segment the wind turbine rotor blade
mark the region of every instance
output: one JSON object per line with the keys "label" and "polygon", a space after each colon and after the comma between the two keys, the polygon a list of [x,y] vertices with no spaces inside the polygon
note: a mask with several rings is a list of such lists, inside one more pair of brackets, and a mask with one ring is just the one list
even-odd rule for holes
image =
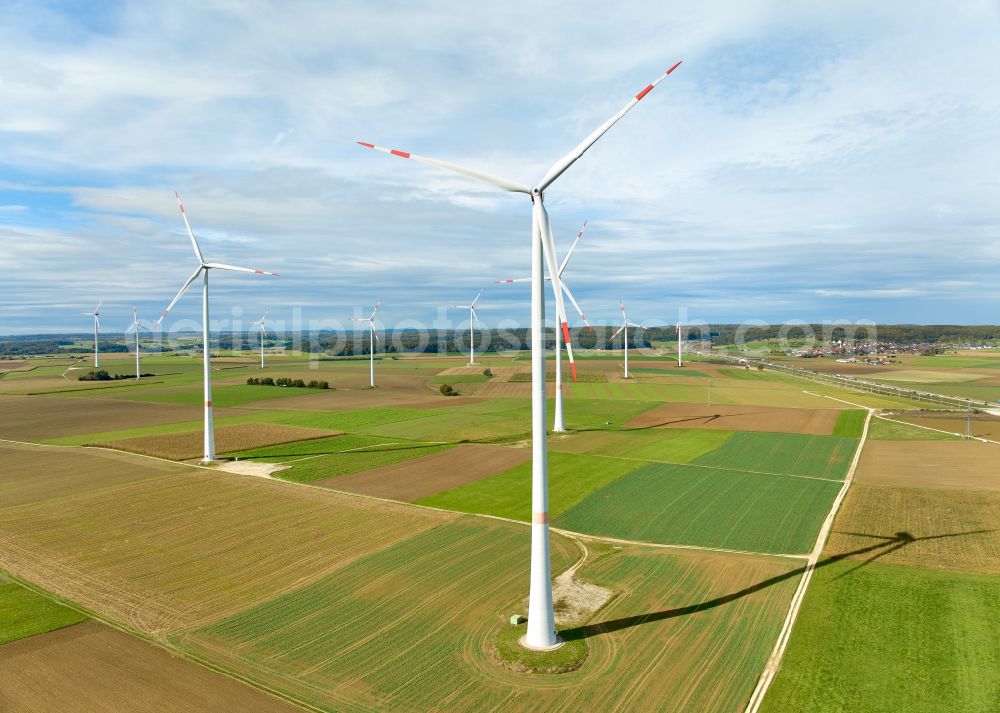
{"label": "wind turbine rotor blade", "polygon": [[159,325],[168,313],[194,281],[200,276],[205,267],[200,265],[191,276],[184,284],[173,299],[169,304],[155,324]]}
{"label": "wind turbine rotor blade", "polygon": [[560,276],[562,275],[573,253],[583,234],[588,221],[584,221],[583,225],[577,235],[562,263],[559,269]]}
{"label": "wind turbine rotor blade", "polygon": [[479,292],[473,301],[470,306],[470,308],[473,308],[480,298],[484,291],[482,288]]}
{"label": "wind turbine rotor blade", "polygon": [[378,309],[382,302],[382,298],[381,296],[375,304],[372,312],[368,319],[370,321],[372,321]]}
{"label": "wind turbine rotor blade", "polygon": [[103,303],[103,298],[101,298],[98,305],[96,306],[94,314],[100,314],[99,310]]}
{"label": "wind turbine rotor blade", "polygon": [[658,84],[675,70],[682,62],[678,62],[632,98],[613,116],[606,121],[569,152],[555,163],[549,170],[538,184],[537,189],[543,191],[588,150],[591,146],[654,88]]}
{"label": "wind turbine rotor blade", "polygon": [[447,171],[480,181],[509,192],[516,192],[530,194],[532,190],[526,185],[488,173],[468,168],[446,161],[420,156],[406,152],[382,147],[367,142],[357,141],[360,146],[403,158],[410,159]]}
{"label": "wind turbine rotor blade", "polygon": [[196,256],[200,263],[204,264],[204,259],[189,223],[184,207],[177,191],[175,191],[175,195],[183,221],[192,244]]}
{"label": "wind turbine rotor blade", "polygon": [[499,280],[495,282],[497,284],[524,283],[530,282],[530,278],[516,278],[512,279]]}
{"label": "wind turbine rotor blade", "polygon": [[203,263],[206,268],[236,271],[254,274],[263,275],[277,276],[279,273],[265,271],[259,269],[242,267],[219,263]]}
{"label": "wind turbine rotor blade", "polygon": [[622,325],[619,329],[612,334],[610,338],[612,340],[616,338],[625,329],[626,325]]}
{"label": "wind turbine rotor blade", "polygon": [[470,312],[473,319],[475,321],[476,325],[481,325],[481,323],[474,309],[475,308],[470,307]]}
{"label": "wind turbine rotor blade", "polygon": [[557,328],[561,329],[574,383],[577,379],[575,363],[572,352],[571,340],[566,313],[561,280],[558,273],[557,260],[554,242],[547,212],[540,198],[535,200],[534,205],[538,218],[536,222],[541,235],[544,255],[551,278],[553,292],[555,299],[558,324]]}
{"label": "wind turbine rotor blade", "polygon": [[568,286],[565,282],[562,282],[562,287],[565,294],[569,299],[572,304],[587,327],[593,330],[592,326],[589,323],[581,309],[572,294]]}

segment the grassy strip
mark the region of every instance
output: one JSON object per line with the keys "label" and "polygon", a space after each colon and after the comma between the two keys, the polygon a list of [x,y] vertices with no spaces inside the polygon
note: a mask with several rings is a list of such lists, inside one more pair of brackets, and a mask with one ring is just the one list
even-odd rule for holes
{"label": "grassy strip", "polygon": [[0,645],[9,642],[73,625],[83,621],[87,618],[78,612],[62,606],[11,581],[7,581],[0,576]]}
{"label": "grassy strip", "polygon": [[491,657],[502,666],[516,672],[552,674],[566,673],[578,669],[587,658],[588,650],[585,638],[566,641],[558,648],[551,651],[532,651],[521,645],[520,640],[526,633],[527,624],[514,626],[510,625],[502,627],[496,634],[490,647]]}

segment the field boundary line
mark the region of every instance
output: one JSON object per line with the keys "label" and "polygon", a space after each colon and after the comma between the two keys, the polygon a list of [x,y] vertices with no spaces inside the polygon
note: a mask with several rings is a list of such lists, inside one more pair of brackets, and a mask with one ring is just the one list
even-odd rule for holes
{"label": "field boundary line", "polygon": [[579,455],[647,463],[655,463],[725,471],[730,472],[770,476],[787,477],[842,483],[842,479],[820,477],[789,473],[777,473],[766,471],[760,471],[694,463],[695,462],[683,463],[655,459],[637,458],[625,456],[616,456],[604,454],[588,453],[569,453],[573,455]]}
{"label": "field boundary line", "polygon": [[49,591],[31,581],[5,570],[5,575],[11,580],[40,596],[83,615],[89,619],[168,652],[190,662],[270,695],[275,698],[317,713],[324,713],[324,709],[319,708],[282,692],[254,679],[229,670],[211,661],[198,656],[172,643],[166,639],[161,639],[117,621],[106,617],[76,602]]}
{"label": "field boundary line", "polygon": [[1000,441],[997,441],[981,437],[975,436],[968,438],[963,434],[943,430],[927,426],[894,419],[885,416],[877,415],[876,417],[891,423],[896,423],[902,425],[910,426],[931,431],[954,436],[967,440],[975,440],[984,443],[989,443],[1000,444]]}
{"label": "field boundary line", "polygon": [[813,550],[810,554],[800,582],[794,594],[784,623],[772,652],[743,713],[757,713],[775,676],[779,669],[795,623],[813,573],[833,525],[835,517],[853,480],[874,414],[875,408],[866,407],[867,414],[862,434],[844,484],[836,497],[819,533]]}

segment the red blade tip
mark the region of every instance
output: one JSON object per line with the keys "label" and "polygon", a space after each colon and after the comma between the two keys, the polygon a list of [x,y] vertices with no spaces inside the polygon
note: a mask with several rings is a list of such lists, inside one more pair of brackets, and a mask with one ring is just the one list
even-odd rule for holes
{"label": "red blade tip", "polygon": [[666,74],[668,75],[674,71],[682,62],[683,60],[676,62],[671,68],[667,70]]}
{"label": "red blade tip", "polygon": [[373,144],[360,141],[355,142],[362,146],[367,148],[374,149],[374,145]]}

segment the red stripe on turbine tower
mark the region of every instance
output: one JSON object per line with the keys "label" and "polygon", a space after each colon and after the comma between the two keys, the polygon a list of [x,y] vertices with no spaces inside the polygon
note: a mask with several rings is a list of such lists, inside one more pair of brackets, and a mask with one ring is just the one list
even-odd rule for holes
{"label": "red stripe on turbine tower", "polygon": [[549,520],[548,513],[546,512],[535,512],[532,516],[532,524],[548,524]]}
{"label": "red stripe on turbine tower", "polygon": [[212,403],[211,400],[207,400],[205,403],[205,405],[207,408],[211,408],[212,407]]}
{"label": "red stripe on turbine tower", "polygon": [[410,153],[404,152],[393,149],[389,151],[391,152],[391,154],[404,158],[410,158]]}

